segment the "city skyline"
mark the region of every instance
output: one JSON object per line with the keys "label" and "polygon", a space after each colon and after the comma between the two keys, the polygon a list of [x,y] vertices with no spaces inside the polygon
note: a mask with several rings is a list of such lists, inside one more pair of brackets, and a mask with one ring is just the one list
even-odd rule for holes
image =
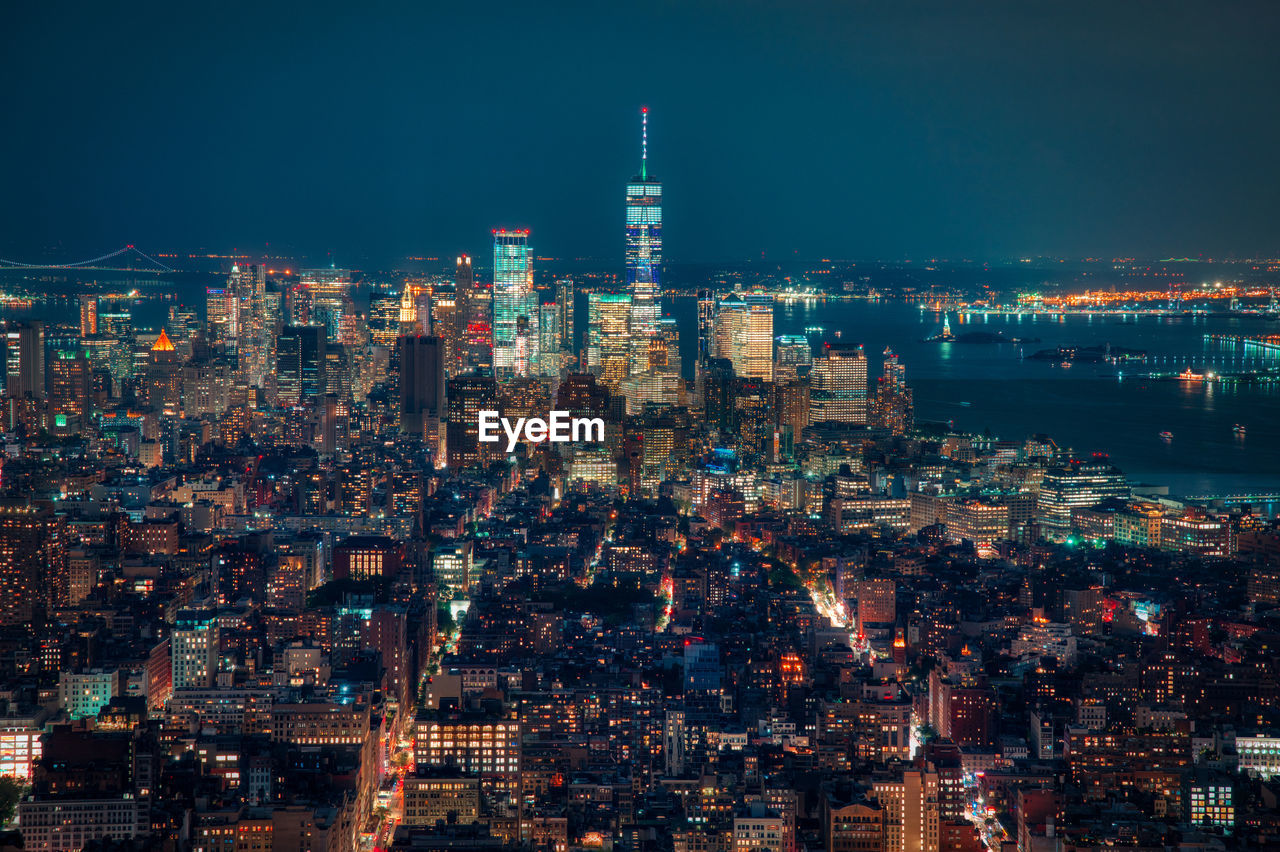
{"label": "city skyline", "polygon": [[[1224,123],[1265,100],[1279,16],[1263,5],[874,2],[441,5],[169,8],[153,15],[145,3],[114,10],[22,7],[0,62],[39,72],[4,90],[23,117],[0,140],[0,721],[0,852],[1253,852],[1280,843],[1280,260],[1128,256],[1190,239],[1267,253],[1276,206],[1273,114]],[[838,260],[822,248],[890,253],[928,244],[1000,254],[1001,260]],[[1066,251],[1101,242],[1127,248],[1076,260],[1006,252],[1029,243]],[[174,250],[192,234],[255,248]],[[78,254],[71,233],[124,246]],[[92,114],[107,90],[117,112]]]}

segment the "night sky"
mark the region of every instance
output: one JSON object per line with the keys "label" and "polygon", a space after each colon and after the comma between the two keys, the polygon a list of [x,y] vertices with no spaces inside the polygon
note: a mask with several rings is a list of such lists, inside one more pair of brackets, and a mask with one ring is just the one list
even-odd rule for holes
{"label": "night sky", "polygon": [[665,254],[674,262],[755,258],[997,258],[1021,255],[1280,256],[1279,7],[1274,3],[1092,2],[557,2],[517,3],[8,3],[1,14],[0,256],[26,258],[53,244],[82,257],[134,242],[144,249],[282,250],[385,263],[408,254],[484,253],[493,226],[530,227],[539,254],[622,259],[622,185],[639,166],[639,105],[650,106],[650,170],[665,182]]}

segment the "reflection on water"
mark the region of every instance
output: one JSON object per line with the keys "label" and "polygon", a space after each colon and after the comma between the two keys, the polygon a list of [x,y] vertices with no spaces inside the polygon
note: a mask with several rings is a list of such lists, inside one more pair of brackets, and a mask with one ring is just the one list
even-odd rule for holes
{"label": "reflection on water", "polygon": [[[1181,494],[1263,490],[1280,492],[1280,387],[1115,378],[1109,365],[1075,364],[1070,370],[1020,357],[1060,346],[1113,346],[1145,350],[1163,370],[1228,371],[1280,365],[1280,358],[1242,346],[1206,341],[1205,334],[1242,335],[1280,332],[1280,325],[1259,319],[1059,315],[1051,322],[1037,316],[973,315],[968,320],[988,332],[1004,331],[1009,337],[1039,337],[1039,344],[923,343],[941,326],[942,316],[902,302],[852,302],[778,305],[774,332],[795,335],[811,324],[843,331],[842,341],[865,344],[872,377],[880,371],[881,353],[888,346],[901,356],[914,391],[918,418],[953,422],[960,428],[1016,440],[1037,432],[1048,432],[1060,445],[1080,452],[1105,451],[1135,480],[1164,485]],[[681,323],[682,337],[696,335],[691,300],[674,300],[669,308]],[[692,350],[681,342],[687,370],[691,370]],[[1175,433],[1167,445],[1158,438],[1161,430]],[[1233,431],[1237,422],[1248,427],[1244,438]]]}

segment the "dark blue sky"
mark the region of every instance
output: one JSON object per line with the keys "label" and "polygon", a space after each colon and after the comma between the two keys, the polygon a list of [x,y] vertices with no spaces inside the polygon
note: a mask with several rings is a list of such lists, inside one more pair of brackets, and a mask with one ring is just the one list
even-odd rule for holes
{"label": "dark blue sky", "polygon": [[1065,2],[596,2],[527,1],[520,3],[10,3],[1,18],[0,254],[25,257],[54,242],[81,254],[120,246],[261,250],[263,244],[382,261],[406,254],[484,253],[492,226],[530,226],[541,255],[621,257],[622,185],[638,164],[638,106],[650,105],[651,169],[665,181],[667,258],[686,261],[788,256],[858,258],[1214,254],[1280,256],[1280,127],[1275,90],[1280,77],[1280,13],[1275,3]]}

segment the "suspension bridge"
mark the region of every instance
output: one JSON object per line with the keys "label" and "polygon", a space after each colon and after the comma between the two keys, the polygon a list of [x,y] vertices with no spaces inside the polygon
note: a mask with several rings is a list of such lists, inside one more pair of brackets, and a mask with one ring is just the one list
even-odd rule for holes
{"label": "suspension bridge", "polygon": [[[19,270],[79,270],[131,272],[170,273],[176,270],[137,249],[134,245],[130,244],[108,254],[85,260],[60,264],[46,264],[30,263],[0,258],[0,270],[10,269]],[[146,262],[146,266],[137,265],[140,260]]]}

